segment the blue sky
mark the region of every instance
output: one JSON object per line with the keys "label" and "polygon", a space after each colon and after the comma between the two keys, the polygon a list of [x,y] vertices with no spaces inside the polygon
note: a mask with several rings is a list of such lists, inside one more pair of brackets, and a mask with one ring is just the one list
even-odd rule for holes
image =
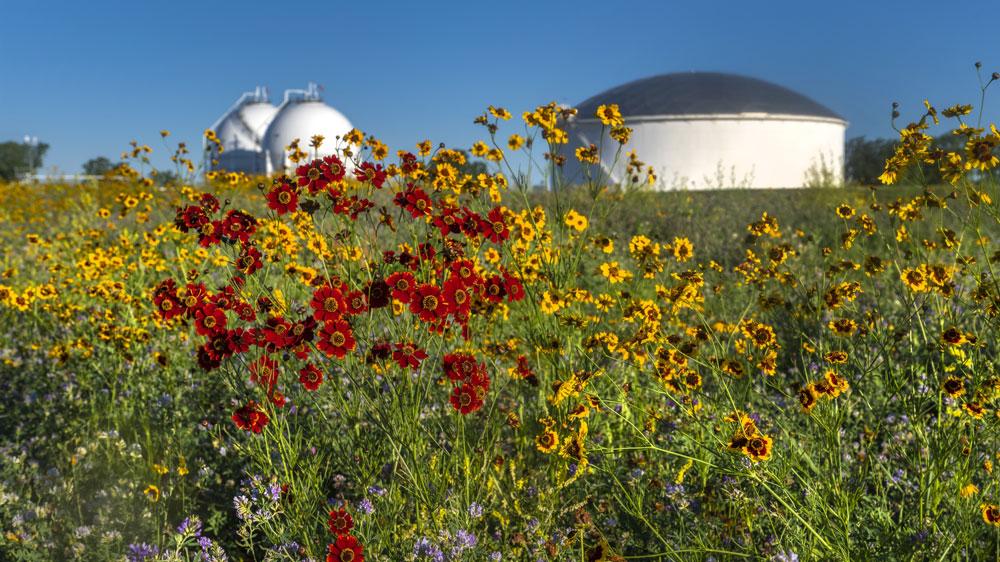
{"label": "blue sky", "polygon": [[[572,104],[619,83],[663,72],[702,70],[733,72],[773,81],[801,92],[832,108],[851,122],[847,135],[890,136],[889,105],[898,99],[906,116],[919,114],[924,97],[943,107],[955,103],[979,103],[974,61],[983,60],[985,75],[1000,68],[995,26],[1000,19],[1000,2],[780,1],[536,2],[308,2],[226,2],[218,1],[124,2],[31,0],[5,3],[0,21],[0,140],[18,140],[28,133],[52,145],[45,165],[75,173],[88,158],[103,155],[115,158],[133,138],[154,146],[157,164],[167,159],[157,131],[171,129],[173,140],[200,146],[200,134],[243,92],[258,84],[270,87],[273,101],[280,101],[281,91],[314,81],[325,87],[324,98],[363,130],[376,134],[394,148],[407,147],[424,138],[466,148],[483,133],[471,120],[490,103],[519,112],[551,100]],[[986,114],[996,120],[1000,92],[995,92]]]}

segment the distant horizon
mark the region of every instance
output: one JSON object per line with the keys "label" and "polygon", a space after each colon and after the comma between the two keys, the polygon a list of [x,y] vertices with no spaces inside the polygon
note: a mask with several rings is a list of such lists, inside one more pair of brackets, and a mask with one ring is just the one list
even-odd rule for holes
{"label": "distant horizon", "polygon": [[[170,5],[54,2],[14,4],[0,26],[0,49],[16,54],[0,61],[0,142],[21,140],[27,134],[51,145],[42,169],[77,175],[85,161],[101,155],[115,161],[133,139],[154,149],[153,166],[167,169],[171,150],[181,140],[197,151],[202,135],[243,92],[265,85],[277,106],[285,89],[303,89],[310,80],[324,87],[323,99],[363,131],[374,134],[394,149],[410,149],[423,138],[466,149],[486,134],[471,121],[490,104],[507,107],[516,115],[550,101],[575,105],[611,87],[658,74],[693,71],[730,73],[761,79],[796,91],[831,109],[850,123],[846,137],[888,138],[895,135],[890,126],[891,102],[899,101],[903,124],[920,116],[925,98],[940,107],[980,101],[974,62],[982,60],[984,78],[1000,68],[1000,58],[988,34],[968,33],[911,50],[914,33],[930,33],[923,21],[939,7],[929,2],[889,3],[842,2],[834,6],[808,6],[784,1],[758,7],[726,2],[723,7],[641,2],[610,9],[599,3],[537,5],[517,1],[496,9],[455,2],[440,2],[420,10],[399,7],[374,14],[361,7],[306,3],[283,20],[251,3],[238,10],[180,0]],[[983,22],[1000,20],[1000,5],[984,7],[970,3]],[[997,115],[995,95],[987,97],[987,118]],[[158,139],[162,128],[172,131],[166,147]],[[512,120],[500,134],[516,132],[520,126]]]}

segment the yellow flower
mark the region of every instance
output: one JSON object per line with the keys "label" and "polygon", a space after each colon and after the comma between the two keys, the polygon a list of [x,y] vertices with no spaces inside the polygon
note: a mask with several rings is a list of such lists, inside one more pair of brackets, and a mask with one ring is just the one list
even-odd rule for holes
{"label": "yellow flower", "polygon": [[961,488],[959,493],[960,497],[966,499],[971,497],[979,492],[979,488],[975,484],[969,483]]}
{"label": "yellow flower", "polygon": [[603,276],[608,279],[610,283],[615,284],[631,279],[634,276],[628,270],[622,269],[617,261],[603,263],[600,267],[600,271]]}
{"label": "yellow flower", "polygon": [[693,245],[688,238],[675,237],[672,246],[673,255],[678,262],[685,262],[693,256]]}
{"label": "yellow flower", "polygon": [[559,435],[550,428],[547,428],[535,438],[536,444],[536,448],[543,453],[548,454],[556,450],[559,444]]}
{"label": "yellow flower", "polygon": [[624,120],[620,112],[619,106],[616,104],[602,104],[596,110],[595,115],[605,126],[618,127],[624,125]]}
{"label": "yellow flower", "polygon": [[513,151],[519,150],[525,143],[525,139],[521,136],[517,134],[512,134],[509,138],[507,142],[509,148]]}
{"label": "yellow flower", "polygon": [[587,217],[573,210],[569,210],[564,217],[564,223],[569,227],[579,232],[582,232],[588,228],[589,223]]}
{"label": "yellow flower", "polygon": [[145,489],[143,493],[153,502],[157,502],[160,498],[160,490],[157,486],[150,484]]}
{"label": "yellow flower", "polygon": [[163,475],[168,473],[169,472],[169,468],[163,465],[157,463],[153,465],[153,471],[159,475]]}
{"label": "yellow flower", "polygon": [[488,109],[491,114],[496,118],[504,120],[509,120],[512,116],[510,112],[506,109],[501,107],[495,107],[490,105]]}
{"label": "yellow flower", "polygon": [[473,156],[482,157],[486,156],[489,151],[489,146],[482,141],[478,141],[473,144],[470,150]]}

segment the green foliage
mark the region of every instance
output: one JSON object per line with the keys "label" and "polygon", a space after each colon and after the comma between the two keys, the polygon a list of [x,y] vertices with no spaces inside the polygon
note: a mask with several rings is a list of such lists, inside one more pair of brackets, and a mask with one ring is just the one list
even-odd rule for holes
{"label": "green foliage", "polygon": [[36,145],[9,141],[0,143],[0,180],[7,181],[13,181],[33,172],[42,166],[44,156],[50,146],[44,142]]}

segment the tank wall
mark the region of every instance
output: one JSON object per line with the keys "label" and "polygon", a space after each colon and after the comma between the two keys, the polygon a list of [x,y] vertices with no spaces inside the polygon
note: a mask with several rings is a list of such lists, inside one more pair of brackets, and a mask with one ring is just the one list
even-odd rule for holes
{"label": "tank wall", "polygon": [[[625,152],[635,149],[639,159],[654,168],[659,178],[661,189],[705,189],[735,187],[758,188],[802,187],[814,182],[824,167],[834,183],[842,182],[843,174],[845,126],[841,123],[821,121],[743,118],[739,119],[711,119],[644,121],[628,123],[634,132],[611,174],[614,181],[619,181],[624,173]],[[596,123],[583,122],[574,125],[575,136],[581,144],[599,144],[600,126]],[[618,147],[615,141],[605,138],[601,160],[611,163]],[[567,153],[567,178],[581,177],[571,146]]]}

